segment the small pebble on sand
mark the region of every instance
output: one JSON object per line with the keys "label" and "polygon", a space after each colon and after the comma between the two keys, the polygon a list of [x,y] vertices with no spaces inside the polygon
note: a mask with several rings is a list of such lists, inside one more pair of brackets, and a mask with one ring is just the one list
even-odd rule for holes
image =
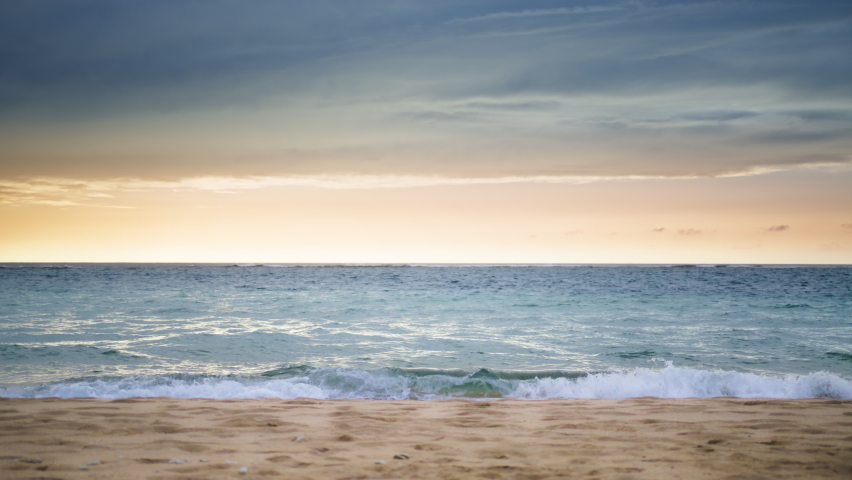
{"label": "small pebble on sand", "polygon": [[244,466],[239,469],[239,474],[243,475],[248,473],[248,467]]}

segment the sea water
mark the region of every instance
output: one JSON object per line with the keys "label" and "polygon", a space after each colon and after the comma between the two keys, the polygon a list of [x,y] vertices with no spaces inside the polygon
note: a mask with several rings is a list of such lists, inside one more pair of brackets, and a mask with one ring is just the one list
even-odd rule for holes
{"label": "sea water", "polygon": [[0,397],[103,397],[161,396],[219,398],[356,398],[360,399],[543,398],[711,397],[852,398],[852,266],[593,266],[575,265],[485,266],[427,265],[365,266],[94,264],[55,265],[5,264],[0,269]]}

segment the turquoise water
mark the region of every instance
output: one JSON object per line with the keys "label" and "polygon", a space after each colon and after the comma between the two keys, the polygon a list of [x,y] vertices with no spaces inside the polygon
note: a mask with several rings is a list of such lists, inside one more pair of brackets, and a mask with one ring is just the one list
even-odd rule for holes
{"label": "turquoise water", "polygon": [[449,397],[594,398],[719,396],[852,398],[852,267],[694,266],[392,266],[58,265],[4,265],[0,270],[0,396],[95,396],[99,397],[158,396],[223,398],[290,397],[339,398],[445,398]]}

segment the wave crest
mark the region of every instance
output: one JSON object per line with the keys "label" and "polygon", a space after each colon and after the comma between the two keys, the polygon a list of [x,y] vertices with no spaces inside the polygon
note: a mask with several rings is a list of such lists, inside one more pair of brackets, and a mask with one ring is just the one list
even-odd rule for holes
{"label": "wave crest", "polygon": [[580,399],[619,399],[639,397],[680,398],[738,397],[745,398],[827,398],[852,399],[852,381],[827,372],[812,373],[807,375],[780,377],[728,371],[713,371],[671,366],[658,370],[639,368],[624,371],[591,373],[543,372],[539,375],[514,372],[496,372],[484,369],[464,374],[457,371],[431,371],[384,369],[374,371],[336,368],[287,367],[279,370],[287,373],[279,376],[233,377],[182,375],[113,378],[105,377],[79,379],[35,386],[0,388],[0,396],[22,398],[51,397],[92,397],[103,398],[158,397],[227,399],[270,398],[290,399],[300,397],[320,399],[412,399],[424,400],[458,398]]}

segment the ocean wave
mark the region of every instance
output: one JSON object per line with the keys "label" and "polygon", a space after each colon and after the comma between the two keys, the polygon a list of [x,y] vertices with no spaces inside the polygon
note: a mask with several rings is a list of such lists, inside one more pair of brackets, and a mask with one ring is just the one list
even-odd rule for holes
{"label": "ocean wave", "polygon": [[70,398],[77,397],[116,398],[141,397],[209,398],[216,399],[279,398],[286,399],[305,397],[320,399],[407,399],[426,400],[456,398],[581,399],[618,399],[639,397],[680,398],[738,397],[745,398],[827,398],[852,399],[852,381],[827,372],[819,372],[806,375],[779,377],[749,373],[705,370],[672,366],[657,370],[641,368],[610,372],[498,372],[482,369],[475,372],[390,369],[368,370],[298,366],[284,367],[256,376],[223,376],[181,375],[84,378],[34,386],[0,388],[0,396],[19,398],[54,397]]}

